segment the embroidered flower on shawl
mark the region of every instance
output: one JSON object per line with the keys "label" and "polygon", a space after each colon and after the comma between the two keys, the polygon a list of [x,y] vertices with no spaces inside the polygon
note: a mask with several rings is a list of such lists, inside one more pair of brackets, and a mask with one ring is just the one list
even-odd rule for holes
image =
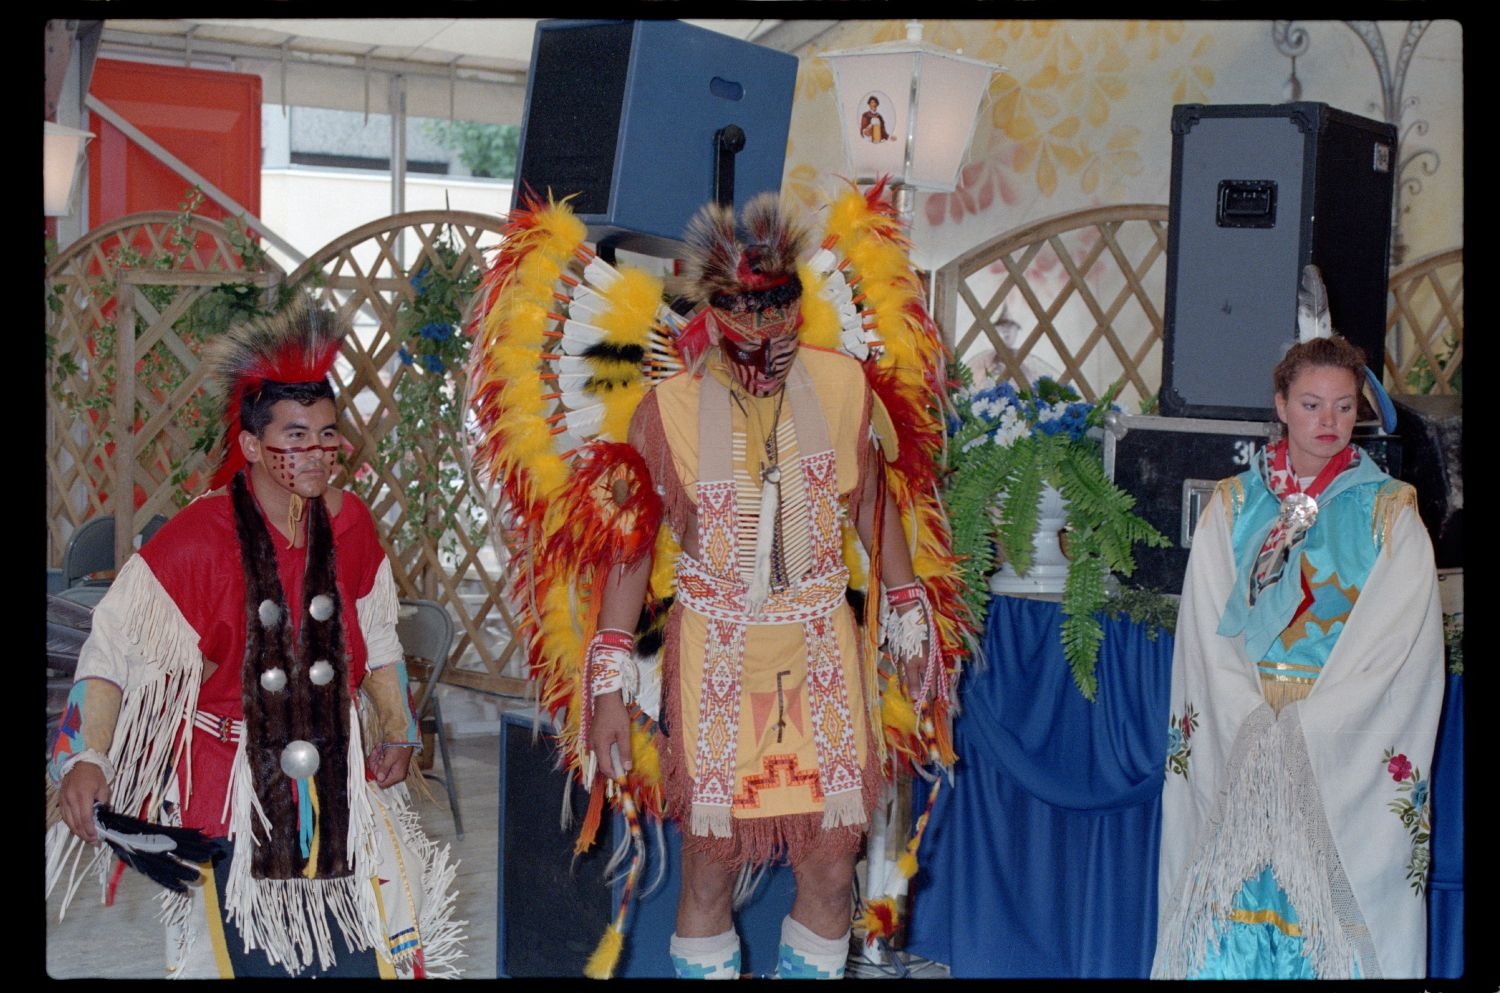
{"label": "embroidered flower on shawl", "polygon": [[1189,761],[1191,754],[1190,738],[1192,731],[1198,724],[1198,716],[1192,704],[1188,701],[1181,716],[1174,714],[1170,715],[1168,736],[1167,759],[1167,770],[1187,778]]}
{"label": "embroidered flower on shawl", "polygon": [[1411,851],[1406,868],[1406,877],[1416,896],[1423,894],[1430,867],[1430,842],[1431,820],[1429,783],[1403,753],[1398,755],[1393,748],[1387,748],[1382,759],[1396,784],[1396,798],[1388,802],[1388,808],[1398,816],[1411,838]]}

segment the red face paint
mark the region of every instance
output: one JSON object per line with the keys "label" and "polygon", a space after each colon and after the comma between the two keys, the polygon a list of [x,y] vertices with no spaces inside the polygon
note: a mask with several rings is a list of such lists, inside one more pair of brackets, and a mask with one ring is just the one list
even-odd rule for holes
{"label": "red face paint", "polygon": [[274,404],[271,421],[261,435],[260,462],[276,484],[305,498],[317,498],[326,490],[339,449],[335,410],[332,401],[322,400],[305,407],[293,400],[283,400]]}
{"label": "red face paint", "polygon": [[799,342],[797,332],[799,321],[798,307],[795,303],[787,307],[776,307],[749,314],[737,315],[719,314],[722,333],[720,345],[732,377],[747,392],[756,396],[773,395],[784,384],[795,357]]}

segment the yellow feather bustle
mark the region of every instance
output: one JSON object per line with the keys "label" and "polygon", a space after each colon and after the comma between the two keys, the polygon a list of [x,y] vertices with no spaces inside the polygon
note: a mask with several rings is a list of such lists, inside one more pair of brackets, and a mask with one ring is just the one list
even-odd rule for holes
{"label": "yellow feather bustle", "polygon": [[832,350],[840,347],[841,329],[837,311],[831,302],[822,295],[826,280],[804,263],[798,267],[798,274],[804,288],[800,304],[802,324],[799,334],[800,341],[813,346]]}
{"label": "yellow feather bustle", "polygon": [[[536,559],[543,542],[576,523],[559,496],[567,490],[571,467],[552,430],[562,412],[548,354],[555,351],[564,274],[592,255],[584,246],[586,228],[564,205],[554,204],[535,212],[508,235],[489,288],[489,309],[477,327],[479,357],[470,386],[489,406],[480,424],[493,478],[503,479],[524,511],[525,542],[517,560],[529,582],[517,584],[517,596],[530,598],[521,611],[540,699],[563,720],[558,742],[575,770],[582,766],[586,743],[579,740],[584,647],[594,631],[591,576],[567,563]],[[899,221],[853,189],[830,204],[824,243],[840,256],[865,326],[874,337],[878,367],[936,396],[944,379],[942,344],[926,315]],[[587,322],[603,330],[608,347],[588,356],[588,392],[600,439],[625,441],[633,414],[658,372],[646,372],[662,296],[661,279],[627,266],[606,286],[592,286],[597,297]],[[901,509],[905,535],[918,576],[942,575],[952,564],[941,505],[935,494],[915,492],[892,474],[890,495]],[[803,284],[801,340],[816,347],[839,349],[844,331],[836,307],[822,295],[826,279],[804,264],[797,267]],[[881,722],[903,742],[923,740],[913,705],[894,683],[878,704]],[[656,789],[662,774],[652,730],[638,725],[632,731],[633,782],[637,789]],[[678,547],[664,524],[656,537],[650,589],[657,598],[673,594]],[[624,941],[623,908],[590,958],[585,975],[607,979],[617,968]],[[895,902],[881,897],[866,904],[866,930],[875,938],[892,936],[899,922]],[[844,537],[854,588],[872,587],[867,564],[852,529]],[[964,637],[949,618],[936,618],[945,651]],[[897,870],[909,879],[917,867],[915,844],[898,861]],[[649,357],[644,364],[623,359],[637,347]],[[920,415],[942,419],[937,401]],[[951,762],[951,744],[934,751]]]}

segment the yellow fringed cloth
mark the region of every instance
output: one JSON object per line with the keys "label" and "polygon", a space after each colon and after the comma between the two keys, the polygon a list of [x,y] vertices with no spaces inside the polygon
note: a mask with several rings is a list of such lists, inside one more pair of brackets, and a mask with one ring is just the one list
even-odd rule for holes
{"label": "yellow fringed cloth", "polygon": [[[848,574],[842,560],[844,507],[857,482],[869,395],[857,363],[834,353],[804,347],[785,388],[784,410],[779,420],[733,400],[775,403],[777,398],[735,398],[715,375],[675,377],[657,388],[658,410],[674,467],[695,511],[698,554],[679,557],[676,580],[678,599],[668,636],[668,801],[694,839],[730,839],[714,849],[731,861],[762,861],[786,849],[794,853],[823,841],[819,832],[849,827],[855,841],[878,794],[870,781],[879,774],[872,756],[859,641],[844,595]],[[748,470],[768,431],[775,431],[785,501],[780,509],[785,561],[807,564],[752,617],[745,604],[753,555],[756,480]]]}

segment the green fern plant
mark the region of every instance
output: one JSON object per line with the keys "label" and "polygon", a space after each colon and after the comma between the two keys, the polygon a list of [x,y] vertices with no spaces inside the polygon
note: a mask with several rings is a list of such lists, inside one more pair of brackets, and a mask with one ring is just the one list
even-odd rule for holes
{"label": "green fern plant", "polygon": [[1095,669],[1104,631],[1096,615],[1107,603],[1106,579],[1113,572],[1128,576],[1134,571],[1133,549],[1137,543],[1166,548],[1168,539],[1133,512],[1134,498],[1113,484],[1103,473],[1099,439],[1104,420],[1124,382],[1117,382],[1096,404],[1083,403],[1075,391],[1043,377],[1027,391],[1003,383],[974,390],[968,369],[958,367],[960,388],[954,398],[944,499],[964,583],[965,601],[983,619],[989,603],[988,577],[1000,555],[1022,576],[1032,565],[1039,502],[1046,484],[1060,491],[1066,502],[1068,573],[1061,606],[1064,617],[1059,634],[1076,686],[1091,701],[1098,691]]}

